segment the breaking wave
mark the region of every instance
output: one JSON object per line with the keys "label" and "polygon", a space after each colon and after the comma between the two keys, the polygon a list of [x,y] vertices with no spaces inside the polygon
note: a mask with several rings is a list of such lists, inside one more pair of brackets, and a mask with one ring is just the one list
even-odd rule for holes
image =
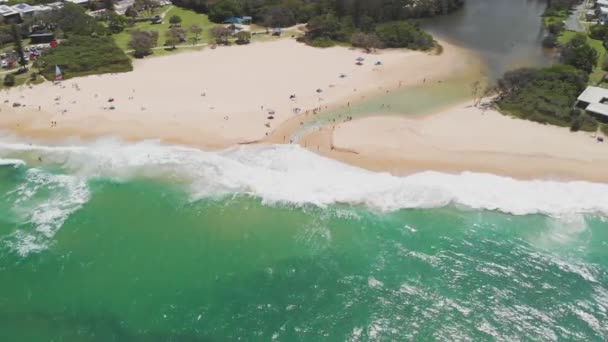
{"label": "breaking wave", "polygon": [[259,197],[266,204],[285,204],[327,206],[333,204],[363,205],[379,211],[392,211],[408,208],[431,208],[455,205],[476,209],[495,210],[515,215],[542,214],[553,216],[586,213],[608,215],[608,185],[581,181],[563,182],[544,180],[525,181],[488,174],[466,172],[456,175],[437,172],[424,172],[402,177],[368,171],[319,156],[295,145],[255,146],[240,147],[218,152],[207,152],[187,147],[163,145],[154,141],[129,144],[114,140],[101,140],[92,144],[69,146],[54,146],[32,145],[0,141],[0,157],[13,159],[12,164],[41,162],[45,167],[59,168],[70,177],[80,180],[100,177],[121,180],[143,177],[163,178],[187,184],[194,200],[205,198],[237,194]]}

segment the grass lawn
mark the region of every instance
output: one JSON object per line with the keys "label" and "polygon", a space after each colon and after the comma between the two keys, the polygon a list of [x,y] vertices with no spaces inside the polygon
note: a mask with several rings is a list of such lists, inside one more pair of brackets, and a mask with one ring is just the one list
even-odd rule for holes
{"label": "grass lawn", "polygon": [[[601,69],[601,64],[607,53],[606,49],[603,46],[602,41],[598,40],[592,39],[588,36],[588,42],[598,53],[598,63],[595,67],[592,72],[589,76],[589,84],[594,85],[598,85],[601,81],[603,76],[606,72]],[[565,44],[575,36],[577,32],[569,31],[563,31],[557,41],[561,44]]]}
{"label": "grass lawn", "polygon": [[[190,39],[192,36],[188,30],[191,25],[196,24],[200,26],[203,30],[200,41],[197,43],[204,43],[209,42],[211,37],[210,30],[215,24],[209,21],[207,15],[197,13],[193,11],[173,6],[172,6],[164,17],[162,24],[153,25],[149,22],[136,23],[135,26],[126,29],[122,32],[113,36],[118,46],[124,50],[129,50],[128,43],[131,37],[129,31],[134,29],[138,29],[146,31],[155,31],[159,32],[159,39],[158,46],[163,46],[165,42],[165,34],[169,29],[169,19],[175,15],[181,17],[182,21],[181,26],[187,31],[187,43],[191,43]],[[154,50],[154,54],[164,54],[170,52],[163,49]],[[167,8],[161,8],[158,13],[162,13]]]}
{"label": "grass lawn", "polygon": [[31,81],[30,78],[30,74],[34,71],[31,67],[28,72],[20,74],[15,74],[15,81],[16,81],[15,85],[11,87],[7,87],[3,85],[4,78],[7,74],[1,74],[0,77],[0,89],[15,88],[26,84],[33,85],[39,84],[44,82],[44,79],[41,77],[37,77],[36,81]]}

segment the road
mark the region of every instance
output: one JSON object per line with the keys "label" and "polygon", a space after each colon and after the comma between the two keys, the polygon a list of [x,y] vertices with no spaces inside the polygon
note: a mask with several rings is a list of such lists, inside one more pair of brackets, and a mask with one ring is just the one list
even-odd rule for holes
{"label": "road", "polygon": [[587,0],[580,3],[582,4],[577,5],[569,17],[564,21],[566,30],[578,32],[585,32],[585,27],[581,24],[580,19],[581,16],[584,15],[587,7]]}

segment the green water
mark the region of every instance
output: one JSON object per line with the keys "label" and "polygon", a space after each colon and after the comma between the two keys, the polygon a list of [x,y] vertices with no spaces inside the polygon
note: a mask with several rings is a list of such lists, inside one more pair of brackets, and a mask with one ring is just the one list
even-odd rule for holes
{"label": "green water", "polygon": [[[268,341],[539,340],[604,341],[608,335],[608,219],[598,215],[576,215],[567,221],[540,215],[517,216],[450,206],[433,209],[416,209],[382,212],[359,206],[335,205],[323,208],[313,206],[265,205],[257,198],[243,195],[193,200],[186,187],[171,181],[138,177],[123,182],[99,177],[86,180],[86,199],[49,237],[36,235],[41,224],[26,213],[41,207],[50,212],[52,208],[45,201],[68,190],[79,194],[79,186],[31,180],[32,168],[0,166],[0,341]],[[40,251],[21,254],[14,249],[17,232],[33,233],[46,245]],[[45,175],[61,176],[65,169],[43,169]],[[69,197],[64,198],[63,208],[70,208]],[[27,191],[20,191],[28,178]]]}
{"label": "green water", "polygon": [[379,115],[426,115],[454,106],[472,98],[472,85],[474,81],[484,80],[483,74],[472,72],[470,74],[456,76],[446,80],[429,82],[413,86],[404,87],[370,98],[358,99],[361,101],[334,111],[328,111],[317,114],[311,119],[306,120],[295,134],[295,140],[303,137],[317,129],[343,122],[349,118],[353,119]]}

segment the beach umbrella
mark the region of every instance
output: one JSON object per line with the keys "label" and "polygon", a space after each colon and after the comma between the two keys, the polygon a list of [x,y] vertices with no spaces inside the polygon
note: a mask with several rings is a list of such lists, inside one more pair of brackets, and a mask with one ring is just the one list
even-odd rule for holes
{"label": "beach umbrella", "polygon": [[363,62],[365,59],[362,57],[358,57],[356,60],[356,61],[361,62]]}

